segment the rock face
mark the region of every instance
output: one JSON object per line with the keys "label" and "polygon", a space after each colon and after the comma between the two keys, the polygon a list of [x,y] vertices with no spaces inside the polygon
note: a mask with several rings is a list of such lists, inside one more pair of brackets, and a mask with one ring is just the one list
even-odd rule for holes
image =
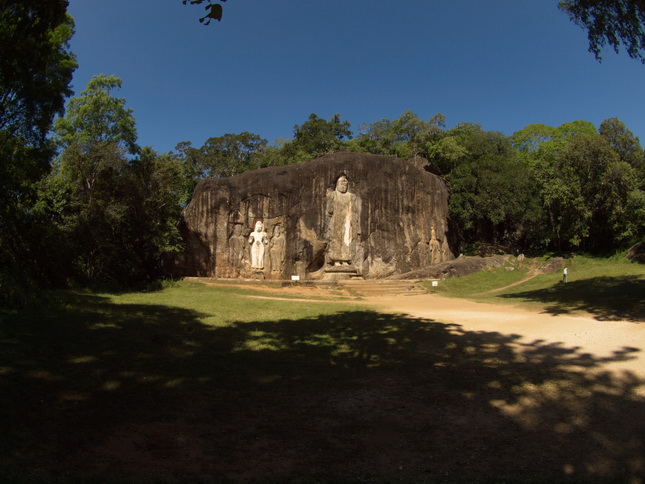
{"label": "rock face", "polygon": [[294,274],[304,279],[380,278],[452,259],[447,236],[448,191],[443,180],[404,160],[393,157],[343,152],[337,152],[303,164],[265,168],[227,178],[202,180],[197,186],[191,202],[184,211],[182,230],[187,249],[176,265],[178,275],[230,278],[255,277],[271,279],[290,279]]}

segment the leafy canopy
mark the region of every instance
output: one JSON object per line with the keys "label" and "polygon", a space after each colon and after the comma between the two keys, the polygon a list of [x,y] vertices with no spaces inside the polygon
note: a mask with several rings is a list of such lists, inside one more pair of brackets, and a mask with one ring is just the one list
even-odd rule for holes
{"label": "leafy canopy", "polygon": [[561,0],[558,7],[568,14],[572,21],[588,31],[589,51],[595,55],[596,59],[601,60],[601,50],[606,45],[611,46],[617,54],[622,43],[629,56],[645,64],[645,2],[641,0]]}

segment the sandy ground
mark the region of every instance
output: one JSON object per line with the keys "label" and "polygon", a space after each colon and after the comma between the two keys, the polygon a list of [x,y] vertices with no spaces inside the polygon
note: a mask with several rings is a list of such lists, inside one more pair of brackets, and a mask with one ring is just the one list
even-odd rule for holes
{"label": "sandy ground", "polygon": [[645,322],[615,321],[599,321],[590,316],[555,315],[544,312],[540,313],[508,305],[498,305],[482,303],[430,294],[417,296],[383,296],[376,298],[368,298],[369,303],[385,311],[408,314],[416,317],[431,318],[438,321],[458,324],[464,331],[482,331],[519,335],[516,345],[518,349],[522,346],[539,340],[568,347],[576,347],[582,352],[587,352],[597,357],[611,356],[629,350],[630,359],[609,362],[604,366],[604,370],[621,371],[630,371],[645,377]]}
{"label": "sandy ground", "polygon": [[[366,297],[359,303],[372,306],[382,311],[435,320],[444,323],[454,324],[464,331],[497,332],[504,335],[518,335],[515,346],[518,351],[536,342],[576,349],[600,358],[628,354],[619,361],[608,361],[602,366],[605,371],[629,371],[645,378],[645,321],[600,321],[591,315],[569,315],[540,312],[510,305],[481,303],[458,298],[451,298],[433,294]],[[307,296],[326,296],[328,291],[301,287],[293,287],[266,291],[283,296],[288,293],[293,299],[302,302],[325,303]],[[249,296],[260,298],[273,298],[270,296]]]}

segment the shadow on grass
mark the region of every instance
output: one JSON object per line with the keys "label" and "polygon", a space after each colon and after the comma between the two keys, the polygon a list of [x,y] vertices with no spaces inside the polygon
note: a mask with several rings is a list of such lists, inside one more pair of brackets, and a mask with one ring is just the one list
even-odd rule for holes
{"label": "shadow on grass", "polygon": [[506,298],[516,298],[550,304],[545,310],[555,315],[569,313],[573,311],[582,310],[594,315],[596,319],[605,321],[618,320],[625,320],[645,322],[645,277],[631,276],[607,277],[598,277],[565,283],[560,283],[548,288],[511,294],[507,294],[500,296]]}
{"label": "shadow on grass", "polygon": [[46,313],[5,316],[0,323],[0,475],[9,482],[181,482],[248,481],[349,482],[558,481],[636,482],[645,475],[645,404],[642,378],[632,373],[614,374],[603,368],[606,364],[633,358],[639,348],[618,348],[612,355],[592,355],[560,344],[541,341],[520,345],[518,335],[465,331],[458,325],[368,311],[351,311],[309,319],[235,323],[217,329],[200,323],[198,313],[180,308],[142,305],[116,305],[96,296],[76,296]]}

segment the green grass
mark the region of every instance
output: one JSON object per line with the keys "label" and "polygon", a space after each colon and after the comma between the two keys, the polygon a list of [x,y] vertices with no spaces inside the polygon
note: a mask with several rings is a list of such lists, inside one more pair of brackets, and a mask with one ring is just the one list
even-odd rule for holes
{"label": "green grass", "polygon": [[[579,313],[584,312],[593,314],[599,319],[610,320],[614,319],[645,320],[645,268],[642,264],[632,263],[621,257],[599,258],[584,256],[577,256],[564,261],[568,271],[568,283],[562,283],[562,272],[561,268],[550,274],[542,274],[530,279],[531,274],[526,261],[521,265],[514,266],[510,264],[505,267],[486,270],[464,277],[441,281],[436,291],[447,296],[464,298],[493,303],[510,303],[548,311],[554,314]],[[547,261],[536,261],[539,266]],[[514,267],[514,271],[509,271],[506,267]]]}

